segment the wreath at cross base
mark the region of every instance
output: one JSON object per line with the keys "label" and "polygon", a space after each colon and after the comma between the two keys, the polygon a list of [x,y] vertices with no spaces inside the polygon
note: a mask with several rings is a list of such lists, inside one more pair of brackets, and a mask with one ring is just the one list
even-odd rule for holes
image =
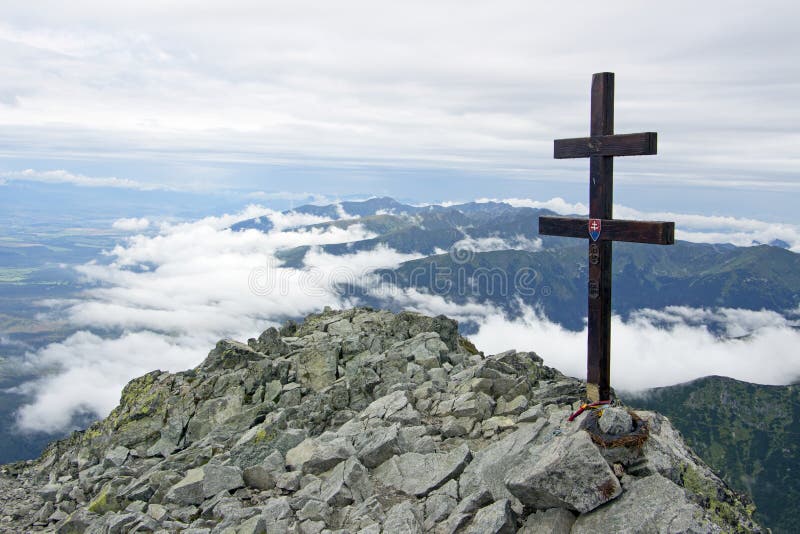
{"label": "wreath at cross base", "polygon": [[581,428],[588,432],[593,442],[597,445],[606,448],[622,447],[639,448],[647,441],[649,434],[647,422],[631,411],[628,412],[632,418],[633,429],[629,432],[622,434],[611,434],[605,433],[600,429],[599,420],[602,415],[599,410],[591,410],[581,423]]}

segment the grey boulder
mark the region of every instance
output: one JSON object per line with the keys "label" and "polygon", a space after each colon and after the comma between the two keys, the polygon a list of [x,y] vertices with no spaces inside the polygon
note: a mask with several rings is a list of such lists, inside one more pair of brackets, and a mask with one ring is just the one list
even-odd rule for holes
{"label": "grey boulder", "polygon": [[518,467],[506,480],[507,487],[524,505],[537,509],[560,507],[585,513],[618,496],[622,490],[617,478],[586,432],[580,431],[573,434],[558,437],[542,446],[534,446],[529,450],[528,457],[521,461]]}
{"label": "grey boulder", "polygon": [[349,441],[343,438],[338,438],[328,442],[322,441],[316,438],[308,438],[287,452],[285,459],[288,468],[305,473],[318,474],[329,470],[341,462],[354,455],[355,451]]}
{"label": "grey boulder", "polygon": [[208,464],[202,467],[188,470],[184,478],[171,487],[167,493],[166,500],[177,504],[190,505],[199,505],[206,499],[221,492],[236,489],[244,486],[244,482],[241,469],[235,466],[227,466],[212,464]]}
{"label": "grey boulder", "polygon": [[390,508],[387,514],[383,526],[383,532],[395,534],[419,534],[423,532],[423,526],[420,519],[421,513],[415,504],[409,501],[404,501]]}
{"label": "grey boulder", "polygon": [[460,475],[472,457],[469,447],[465,444],[449,452],[422,454],[412,452],[393,457],[379,466],[374,472],[375,478],[385,485],[391,486],[405,494],[420,497],[441,486],[451,479]]}
{"label": "grey boulder", "polygon": [[664,477],[655,474],[644,478],[632,480],[620,498],[612,506],[600,508],[590,513],[578,517],[572,529],[572,534],[588,534],[603,531],[630,534],[648,532],[669,534],[674,533],[700,533],[721,532],[719,527],[706,521],[703,517],[703,511],[695,504],[688,501],[683,489]]}
{"label": "grey boulder", "polygon": [[599,428],[603,433],[615,435],[626,434],[632,430],[633,424],[630,414],[624,409],[616,407],[612,407],[604,410],[602,415],[598,421]]}
{"label": "grey boulder", "polygon": [[516,531],[516,518],[511,506],[511,502],[507,499],[502,499],[490,505],[480,509],[476,514],[469,526],[464,532],[467,534],[514,534]]}
{"label": "grey boulder", "polygon": [[575,516],[570,512],[562,508],[551,508],[546,510],[541,510],[529,515],[524,524],[517,534],[570,534],[572,527],[575,522]]}

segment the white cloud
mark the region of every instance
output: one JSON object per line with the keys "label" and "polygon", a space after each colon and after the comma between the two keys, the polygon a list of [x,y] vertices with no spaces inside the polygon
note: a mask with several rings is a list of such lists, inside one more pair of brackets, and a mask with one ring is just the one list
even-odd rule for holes
{"label": "white cloud", "polygon": [[326,204],[331,201],[327,196],[314,193],[306,192],[276,191],[255,191],[245,195],[249,198],[260,200],[277,200],[298,201],[309,204]]}
{"label": "white cloud", "polygon": [[[800,377],[800,354],[796,349],[800,340],[800,332],[772,313],[743,310],[725,310],[718,312],[680,308],[657,313],[647,312],[635,314],[626,323],[616,316],[612,320],[612,386],[619,390],[637,391],[642,389],[675,384],[710,375],[720,375],[762,384],[788,384]],[[510,320],[498,313],[492,313],[485,318],[478,333],[470,337],[479,349],[493,353],[512,348],[535,351],[550,365],[569,375],[585,379],[586,367],[586,330],[575,332],[564,329],[528,309],[522,318]],[[697,323],[696,318],[715,314],[714,320],[724,320],[726,330],[735,335],[750,334],[742,338],[721,338],[712,334],[704,324]]]}
{"label": "white cloud", "polygon": [[496,237],[483,237],[479,238],[467,237],[454,243],[451,247],[451,254],[466,253],[470,254],[475,253],[505,250],[521,250],[533,252],[540,250],[542,245],[541,239],[537,238],[529,238],[523,235],[517,235],[507,239]]}
{"label": "white cloud", "polygon": [[[246,339],[258,335],[263,329],[287,318],[306,315],[327,305],[345,306],[333,286],[347,273],[342,267],[364,274],[375,268],[395,265],[416,255],[402,255],[384,247],[339,258],[312,249],[309,253],[310,268],[302,270],[286,268],[275,257],[275,251],[302,245],[318,245],[362,240],[374,236],[357,223],[344,228],[287,229],[303,223],[320,222],[321,218],[293,213],[283,214],[252,205],[241,213],[207,218],[192,223],[162,224],[157,236],[134,235],[110,252],[111,263],[88,263],[77,270],[98,287],[87,290],[79,299],[49,303],[76,328],[92,329],[95,333],[84,331],[27,356],[28,366],[38,370],[57,368],[23,387],[34,399],[19,412],[19,426],[26,430],[63,430],[70,427],[73,416],[88,411],[103,416],[118,403],[120,390],[129,379],[156,368],[174,371],[197,366],[218,338]],[[235,233],[226,228],[234,222],[256,216],[269,217],[275,228],[267,233],[250,230]]]}
{"label": "white cloud", "polygon": [[112,227],[119,230],[136,232],[147,229],[150,225],[149,219],[145,218],[122,218],[113,222]]}
{"label": "white cloud", "polygon": [[421,291],[415,287],[402,288],[386,283],[376,284],[370,288],[371,295],[382,298],[393,306],[433,316],[442,314],[462,322],[482,322],[490,315],[502,315],[502,311],[489,304],[472,301],[461,303],[452,302],[439,295]]}
{"label": "white cloud", "polygon": [[163,186],[148,184],[126,178],[108,177],[95,177],[72,173],[61,169],[57,170],[41,171],[31,169],[27,169],[22,171],[1,171],[0,175],[6,182],[10,181],[21,180],[49,183],[66,183],[82,187],[106,187],[145,190],[166,189]]}
{"label": "white cloud", "polygon": [[[304,263],[307,268],[327,273],[334,282],[353,282],[360,281],[366,276],[378,269],[389,268],[395,268],[404,262],[425,257],[419,253],[401,253],[383,244],[380,244],[371,250],[359,251],[351,254],[337,255],[328,254],[318,247],[312,247],[304,258]],[[335,272],[329,271],[335,268]]]}
{"label": "white cloud", "polygon": [[22,407],[18,415],[21,428],[27,430],[65,431],[71,428],[74,415],[85,414],[105,414],[118,403],[121,390],[130,379],[156,369],[173,372],[185,369],[187,362],[196,361],[215,344],[212,333],[198,332],[193,336],[175,339],[148,331],[130,332],[114,338],[103,338],[86,331],[80,331],[60,343],[54,343],[28,356],[28,366],[35,371],[50,368],[50,372],[32,382],[28,382],[16,389],[21,392],[33,395],[35,401]]}
{"label": "white cloud", "polygon": [[288,212],[282,212],[270,213],[270,219],[276,230],[281,230],[326,222],[330,220],[329,218],[292,211]]}
{"label": "white cloud", "polygon": [[483,198],[475,201],[480,203],[495,202],[503,202],[515,207],[524,207],[542,209],[547,209],[562,215],[579,214],[587,214],[590,208],[586,205],[581,203],[569,203],[559,196],[546,201],[540,201],[532,199],[522,198],[511,198],[497,199]]}
{"label": "white cloud", "polygon": [[768,222],[750,218],[743,218],[727,216],[713,216],[667,212],[645,212],[624,206],[614,206],[615,217],[622,219],[635,219],[673,221],[676,223],[676,239],[702,243],[729,243],[739,246],[750,246],[756,244],[767,244],[775,240],[785,241],[793,252],[800,252],[800,227],[794,224]]}
{"label": "white cloud", "polygon": [[757,311],[734,308],[694,308],[682,306],[669,306],[662,310],[642,309],[632,314],[632,322],[646,322],[656,324],[666,324],[671,326],[683,324],[694,327],[703,327],[710,326],[723,330],[727,338],[738,338],[748,336],[762,329],[771,327],[788,328],[800,326],[800,322],[791,319],[774,311],[768,310]]}
{"label": "white cloud", "polygon": [[[255,204],[249,204],[240,213],[225,214],[218,216],[211,216],[205,217],[196,221],[176,223],[164,222],[161,226],[162,233],[169,234],[173,233],[188,232],[195,228],[210,228],[218,230],[224,229],[237,222],[264,216],[269,217],[273,222],[278,221],[281,225],[282,229],[284,223],[291,214],[285,216],[268,208]],[[316,221],[325,220],[317,218]]]}
{"label": "white cloud", "polygon": [[[750,246],[758,244],[769,244],[776,240],[784,241],[793,252],[800,252],[800,226],[794,224],[769,222],[750,218],[726,216],[714,216],[673,212],[646,212],[615,203],[614,210],[614,218],[621,219],[664,221],[674,221],[676,225],[676,239],[699,243],[727,243],[739,246]],[[548,209],[560,215],[572,215],[587,216],[589,210],[587,206],[581,203],[569,203],[558,197],[545,201],[522,198],[491,199],[487,198],[480,199],[476,202],[504,202],[512,206]],[[449,205],[456,204],[450,201]]]}

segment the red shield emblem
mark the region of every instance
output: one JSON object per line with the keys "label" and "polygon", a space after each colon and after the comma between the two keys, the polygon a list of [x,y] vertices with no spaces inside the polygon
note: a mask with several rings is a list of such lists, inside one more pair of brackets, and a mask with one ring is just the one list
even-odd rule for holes
{"label": "red shield emblem", "polygon": [[602,227],[602,223],[601,219],[588,219],[588,228],[589,234],[592,240],[597,241],[600,235]]}

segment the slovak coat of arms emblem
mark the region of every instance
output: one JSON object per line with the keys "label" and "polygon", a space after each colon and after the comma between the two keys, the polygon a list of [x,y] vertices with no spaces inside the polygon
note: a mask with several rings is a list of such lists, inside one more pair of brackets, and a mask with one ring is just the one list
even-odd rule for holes
{"label": "slovak coat of arms emblem", "polygon": [[602,227],[602,223],[601,219],[589,219],[588,224],[588,229],[590,237],[594,241],[598,241],[601,231]]}

